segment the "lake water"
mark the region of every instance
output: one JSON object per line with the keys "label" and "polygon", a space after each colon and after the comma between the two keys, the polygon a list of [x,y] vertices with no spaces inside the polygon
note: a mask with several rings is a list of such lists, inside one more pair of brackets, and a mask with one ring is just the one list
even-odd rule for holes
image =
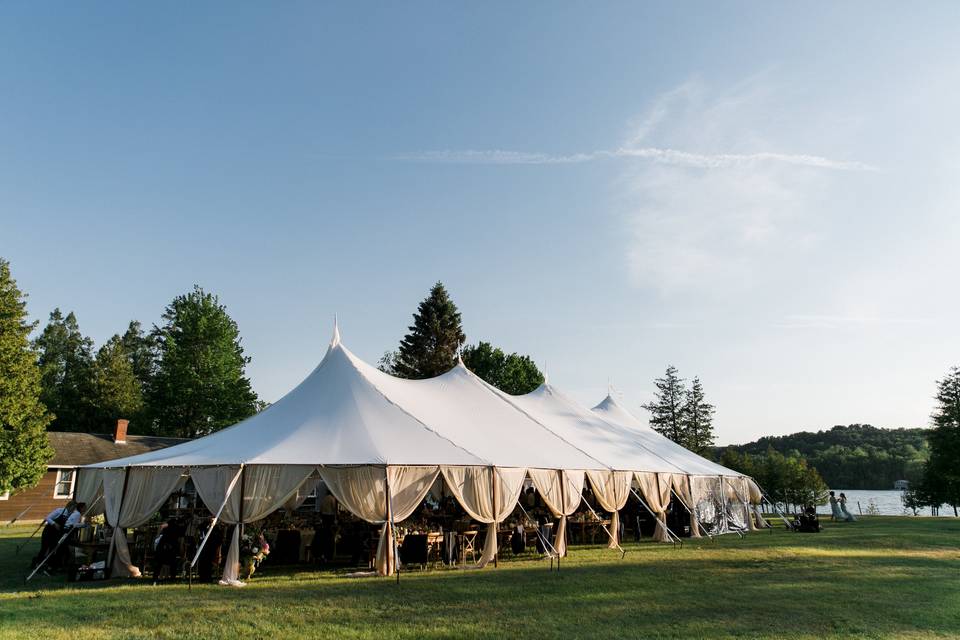
{"label": "lake water", "polygon": [[[838,497],[841,490],[848,498],[847,509],[855,515],[875,513],[877,515],[912,515],[912,512],[905,509],[901,501],[901,490],[863,490],[833,489]],[[817,507],[818,514],[829,516],[831,512],[829,503]],[[929,508],[918,510],[918,515],[930,516],[931,512]],[[877,511],[873,513],[872,509],[868,509],[871,505],[875,506]],[[946,515],[945,508],[941,508],[941,514]],[[952,515],[952,507],[949,514]]]}

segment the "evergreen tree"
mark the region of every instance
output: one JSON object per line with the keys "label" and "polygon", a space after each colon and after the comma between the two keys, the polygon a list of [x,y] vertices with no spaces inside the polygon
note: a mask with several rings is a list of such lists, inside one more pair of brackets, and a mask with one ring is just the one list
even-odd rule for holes
{"label": "evergreen tree", "polygon": [[396,357],[393,362],[394,374],[400,377],[415,379],[430,378],[446,372],[456,364],[458,347],[465,342],[465,336],[462,330],[460,313],[448,294],[442,283],[438,282],[432,288],[428,297],[419,304],[418,311],[414,316],[414,324],[409,327],[409,332],[402,340]]}
{"label": "evergreen tree", "polygon": [[80,332],[76,317],[72,311],[65,318],[59,309],[55,309],[50,315],[48,324],[34,342],[34,347],[39,353],[39,363],[41,374],[41,400],[55,417],[49,428],[53,430],[66,431],[97,432],[98,428],[94,399],[92,341]]}
{"label": "evergreen tree", "polygon": [[94,364],[95,401],[100,425],[111,425],[118,418],[125,418],[131,420],[131,431],[143,432],[147,426],[139,423],[144,403],[141,385],[137,378],[121,337],[116,334],[102,346],[98,352]]}
{"label": "evergreen tree", "polygon": [[52,418],[40,400],[41,391],[40,376],[36,353],[32,350],[28,337],[36,324],[27,322],[25,295],[21,293],[12,277],[8,262],[0,257],[0,494],[34,486],[45,473],[47,462],[53,455],[45,429]]}
{"label": "evergreen tree", "polygon": [[655,380],[656,391],[652,402],[646,404],[642,407],[650,412],[651,416],[649,420],[650,426],[659,433],[681,445],[685,444],[686,392],[683,379],[679,378],[677,369],[671,365],[667,367],[664,377]]}
{"label": "evergreen tree", "polygon": [[216,297],[195,286],[193,291],[174,299],[163,315],[164,326],[153,329],[154,337],[158,346],[159,360],[148,395],[150,413],[154,420],[154,429],[157,434],[192,438],[208,434],[240,421],[256,413],[258,403],[244,370],[250,359],[244,355],[237,325]]}
{"label": "evergreen tree", "polygon": [[937,405],[931,417],[933,427],[928,436],[930,455],[925,468],[923,480],[920,492],[926,502],[936,506],[946,503],[953,506],[955,515],[960,504],[960,368],[954,366],[943,380],[939,381],[936,396]]}
{"label": "evergreen tree", "polygon": [[513,353],[507,355],[499,348],[494,348],[490,343],[481,341],[475,346],[468,346],[463,349],[462,356],[465,366],[488,383],[509,394],[520,395],[533,391],[545,381],[543,375],[529,356],[523,356]]}
{"label": "evergreen tree", "polygon": [[708,455],[715,439],[712,422],[715,410],[714,406],[706,401],[704,392],[699,378],[695,377],[692,382],[692,386],[685,394],[684,408],[682,420],[685,447],[701,455]]}

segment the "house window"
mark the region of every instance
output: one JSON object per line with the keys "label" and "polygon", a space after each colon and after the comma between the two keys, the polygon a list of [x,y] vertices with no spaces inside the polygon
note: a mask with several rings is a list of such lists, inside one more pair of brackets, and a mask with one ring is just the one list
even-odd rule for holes
{"label": "house window", "polygon": [[8,500],[10,496],[10,491],[6,491],[8,492],[0,493],[0,500]]}
{"label": "house window", "polygon": [[70,499],[73,495],[75,472],[73,469],[61,469],[57,471],[54,498],[59,499]]}

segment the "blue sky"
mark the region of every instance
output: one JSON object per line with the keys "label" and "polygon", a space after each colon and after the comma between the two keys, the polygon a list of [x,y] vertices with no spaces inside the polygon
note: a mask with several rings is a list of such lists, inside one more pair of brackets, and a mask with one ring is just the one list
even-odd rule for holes
{"label": "blue sky", "polygon": [[717,410],[720,443],[856,421],[889,427],[926,425],[935,380],[960,361],[958,276],[960,108],[960,6],[952,4],[845,3],[806,9],[766,3],[481,3],[290,4],[5,4],[0,10],[0,254],[9,259],[35,318],[43,320],[54,307],[76,311],[83,330],[100,343],[133,319],[156,323],[166,303],[196,283],[218,294],[241,327],[255,389],[271,402],[293,387],[321,359],[337,312],[346,344],[369,361],[396,345],[429,286],[442,279],[461,308],[469,341],[486,340],[544,362],[552,382],[591,406],[605,395],[608,380],[640,416],[654,379],[672,362],[686,378],[699,375]]}

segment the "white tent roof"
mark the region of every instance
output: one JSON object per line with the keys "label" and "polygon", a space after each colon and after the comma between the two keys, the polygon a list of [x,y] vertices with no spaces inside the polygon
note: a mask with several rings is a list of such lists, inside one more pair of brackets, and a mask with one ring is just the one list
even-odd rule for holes
{"label": "white tent roof", "polygon": [[606,421],[630,430],[644,446],[660,457],[683,469],[685,473],[696,475],[709,475],[742,476],[742,474],[708,460],[674,442],[645,425],[617,402],[612,395],[608,395],[600,404],[593,408],[594,412]]}
{"label": "white tent roof", "polygon": [[193,441],[149,453],[97,464],[92,467],[157,466],[211,466],[245,464],[312,464],[471,465],[565,469],[604,469],[609,468],[554,434],[492,391],[491,387],[460,364],[441,376],[425,380],[408,380],[391,377],[359,359],[341,344],[337,333],[327,353],[315,370],[296,388],[262,412],[238,424]]}
{"label": "white tent roof", "polygon": [[240,423],[211,435],[169,448],[90,466],[106,468],[133,466],[215,466],[244,464],[285,465],[468,465],[560,469],[606,469],[673,472],[708,475],[741,475],[704,459],[650,430],[609,397],[591,413],[548,384],[524,396],[507,396],[466,369],[462,362],[445,374],[426,380],[396,379],[361,360],[341,344],[337,331],[323,360],[297,387],[265,410]]}
{"label": "white tent roof", "polygon": [[335,338],[322,362],[294,389],[267,409],[236,425],[190,442],[140,455],[93,465],[99,467],[118,467],[132,465],[174,466],[209,466],[235,464],[422,464],[483,465],[489,463],[440,435],[385,396],[356,369],[353,356]]}
{"label": "white tent roof", "polygon": [[606,421],[600,416],[581,406],[551,385],[545,383],[529,394],[518,396],[510,396],[503,394],[508,400],[556,434],[616,470],[664,472],[676,473],[685,471],[683,468],[660,457],[646,448],[632,430]]}
{"label": "white tent roof", "polygon": [[410,380],[393,377],[369,365],[347,352],[361,374],[386,396],[438,433],[497,466],[562,469],[607,469],[608,465],[591,457],[512,405],[502,394],[470,371],[461,362],[445,374],[426,380]]}

